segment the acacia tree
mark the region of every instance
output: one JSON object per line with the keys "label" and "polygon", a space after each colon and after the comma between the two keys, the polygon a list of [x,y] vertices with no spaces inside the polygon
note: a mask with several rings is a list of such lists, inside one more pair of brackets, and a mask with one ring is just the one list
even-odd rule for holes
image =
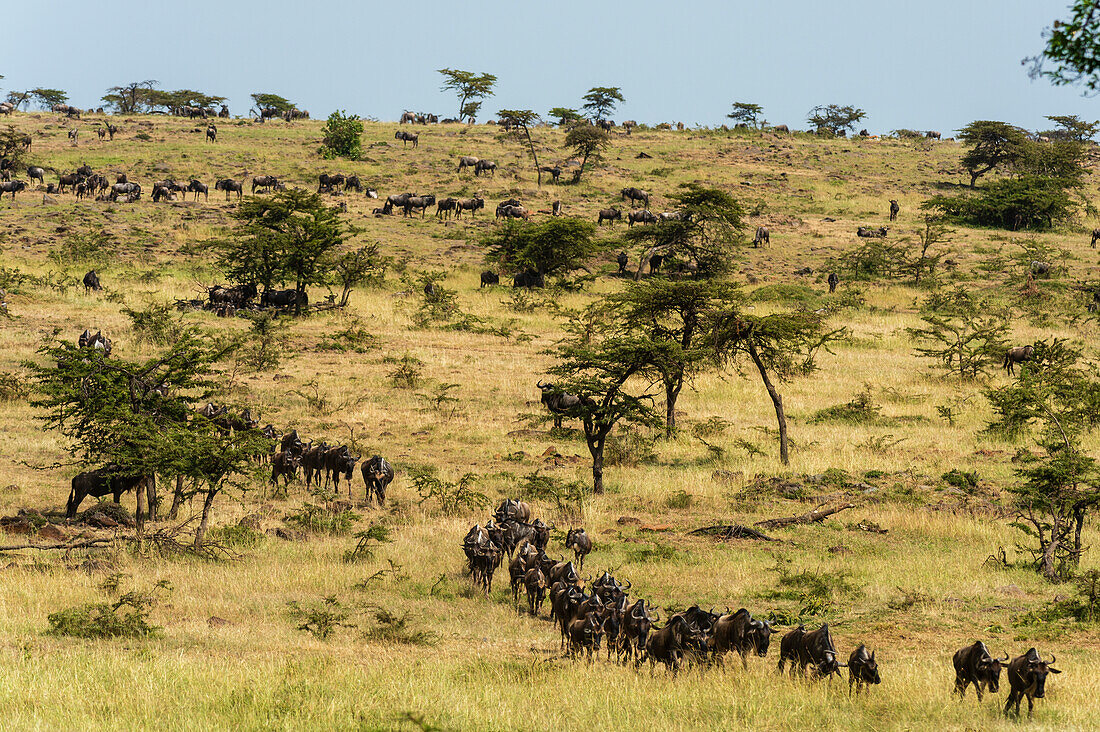
{"label": "acacia tree", "polygon": [[1086,143],[1092,140],[1100,129],[1100,122],[1096,121],[1090,122],[1081,119],[1076,115],[1053,115],[1045,118],[1058,125],[1059,129],[1049,134],[1056,135],[1080,143]]}
{"label": "acacia tree", "polygon": [[488,248],[488,257],[512,271],[532,270],[543,276],[564,276],[583,267],[600,250],[600,242],[596,236],[596,226],[590,221],[569,217],[552,217],[536,223],[511,223],[487,234],[481,243]]}
{"label": "acacia tree", "polygon": [[603,152],[610,144],[610,136],[606,131],[594,125],[585,123],[578,123],[571,126],[566,135],[564,143],[565,147],[571,150],[574,155],[581,157],[581,165],[574,175],[574,182],[579,182],[589,162],[598,163],[602,160]]}
{"label": "acacia tree", "polygon": [[863,110],[850,105],[831,105],[820,105],[810,110],[807,116],[807,121],[819,131],[826,131],[833,135],[837,135],[853,130],[856,124],[867,116]]}
{"label": "acacia tree", "polygon": [[6,101],[13,105],[17,109],[27,102],[30,96],[30,91],[12,91],[7,94]]}
{"label": "acacia tree", "polygon": [[466,118],[472,122],[480,108],[481,101],[493,95],[493,90],[497,80],[497,76],[487,73],[479,73],[448,68],[437,70],[445,79],[441,91],[454,91],[458,97],[459,103],[459,122]]}
{"label": "acacia tree", "polygon": [[693,182],[681,184],[679,191],[671,196],[679,215],[676,219],[662,222],[657,226],[631,227],[626,234],[627,241],[646,246],[635,276],[636,280],[641,278],[645,264],[657,253],[664,257],[666,270],[684,269],[704,278],[715,277],[729,270],[732,251],[743,228],[743,208],[727,191]]}
{"label": "acacia tree", "polygon": [[970,147],[962,158],[962,163],[971,176],[970,187],[974,189],[978,178],[998,168],[1005,170],[1018,163],[1026,157],[1030,143],[1027,133],[1023,129],[999,121],[979,120],[971,123],[959,131],[959,139]]}
{"label": "acacia tree", "polygon": [[755,367],[772,402],[777,421],[781,462],[785,465],[789,464],[789,450],[788,429],[783,398],[772,378],[782,380],[809,373],[817,369],[813,357],[817,350],[847,335],[844,329],[827,330],[822,314],[809,311],[773,314],[765,316],[746,315],[735,307],[713,314],[713,321],[709,326],[716,355],[721,362],[735,364],[746,355]]}
{"label": "acacia tree", "polygon": [[307,286],[327,283],[330,257],[354,231],[341,220],[339,214],[314,193],[293,189],[268,196],[248,197],[233,215],[238,221],[233,237],[216,242],[220,249],[218,262],[233,281],[261,285],[265,293],[278,284],[293,283],[296,291],[295,313],[301,313]]}
{"label": "acacia tree", "polygon": [[356,115],[348,115],[342,110],[336,110],[329,117],[322,131],[322,141],[320,151],[323,158],[330,159],[337,157],[343,157],[352,160],[358,160],[361,153],[361,140],[363,132],[363,124]]}
{"label": "acacia tree", "polygon": [[921,344],[914,348],[919,356],[938,360],[940,367],[964,380],[972,380],[983,374],[1003,357],[1007,343],[1008,324],[1002,314],[990,310],[988,303],[974,299],[960,287],[946,297],[937,295],[932,296],[921,317],[925,326],[907,329],[911,338]]}
{"label": "acacia tree", "polygon": [[620,87],[593,87],[582,97],[585,102],[583,107],[593,121],[603,120],[613,112],[617,104],[625,101]]}
{"label": "acacia tree", "polygon": [[643,372],[662,383],[665,396],[665,437],[672,438],[676,429],[676,403],[684,385],[704,369],[715,365],[712,333],[709,326],[713,324],[715,313],[733,307],[740,299],[737,289],[731,284],[700,280],[677,280],[656,277],[629,283],[623,291],[607,296],[600,311],[607,313],[623,332],[633,333],[638,338],[649,343],[649,348],[638,349],[644,361]]}
{"label": "acacia tree", "polygon": [[296,109],[295,104],[289,100],[279,95],[271,93],[254,93],[250,95],[254,102],[254,110],[257,116],[263,119],[265,112],[273,112],[279,115]]}
{"label": "acacia tree", "polygon": [[537,153],[530,132],[530,126],[540,121],[540,117],[532,110],[499,110],[498,115],[499,123],[505,129],[506,133],[517,133],[522,132],[526,139],[533,160],[537,175],[537,185],[541,188],[541,169],[538,162]]}
{"label": "acacia tree", "polygon": [[[190,331],[164,353],[143,361],[128,361],[113,354],[109,359],[100,351],[62,343],[40,347],[41,362],[28,364],[39,389],[32,405],[45,411],[40,417],[47,429],[58,430],[69,442],[66,450],[83,464],[104,465],[111,476],[146,475],[201,476],[219,489],[230,476],[248,473],[254,465],[254,456],[264,449],[264,437],[256,430],[243,430],[231,437],[214,435],[207,421],[194,415],[189,403],[204,400],[216,390],[218,379],[213,366],[231,352],[233,345],[214,345]],[[156,495],[148,496],[151,512],[144,507],[145,496],[139,486],[137,518],[140,532],[149,513],[156,510]],[[212,496],[204,507],[202,529],[206,527]],[[220,465],[216,477],[210,465]],[[196,546],[202,543],[202,534],[196,536]]]}
{"label": "acacia tree", "polygon": [[646,388],[633,378],[643,372],[652,346],[643,340],[626,335],[603,331],[593,337],[586,325],[578,323],[571,337],[550,351],[559,361],[548,372],[560,377],[555,386],[559,391],[580,396],[580,402],[571,414],[581,420],[587,445],[592,459],[593,492],[601,495],[604,491],[603,473],[606,441],[617,424],[633,424],[652,427],[660,425],[660,416],[653,407]]}
{"label": "acacia tree", "polygon": [[1044,32],[1047,42],[1045,49],[1038,56],[1028,59],[1032,62],[1031,77],[1044,77],[1056,85],[1083,84],[1087,90],[1094,92],[1100,87],[1100,3],[1096,0],[1075,0],[1071,7],[1071,15],[1067,21],[1055,20],[1052,28]]}
{"label": "acacia tree", "polygon": [[736,122],[756,127],[760,127],[759,118],[762,113],[763,109],[761,105],[741,102],[735,102],[731,113],[726,116]]}
{"label": "acacia tree", "polygon": [[548,111],[549,117],[554,118],[558,120],[558,125],[563,127],[579,121],[583,119],[581,115],[575,108],[555,107]]}
{"label": "acacia tree", "polygon": [[62,90],[42,88],[36,88],[27,92],[42,109],[47,110],[51,109],[54,105],[63,104],[68,101],[68,94]]}
{"label": "acacia tree", "polygon": [[160,83],[155,80],[147,80],[109,88],[102,98],[103,102],[114,109],[115,113],[120,115],[137,114],[147,110],[147,105],[149,94]]}

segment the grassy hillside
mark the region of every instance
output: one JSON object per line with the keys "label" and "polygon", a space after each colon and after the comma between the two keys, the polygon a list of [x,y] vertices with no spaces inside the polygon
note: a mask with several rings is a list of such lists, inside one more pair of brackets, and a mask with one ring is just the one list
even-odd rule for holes
{"label": "grassy hillside", "polygon": [[[590,481],[588,453],[578,432],[550,433],[534,386],[562,329],[556,307],[579,307],[622,284],[602,275],[587,292],[536,295],[534,308],[517,306],[510,288],[478,288],[484,253],[478,242],[498,201],[515,196],[536,211],[562,200],[565,214],[591,219],[629,184],[653,192],[652,210],[666,210],[679,183],[697,181],[731,190],[750,214],[746,223],[770,227],[771,246],[738,250],[732,279],[757,293],[757,313],[829,303],[825,279],[836,257],[857,247],[856,225],[886,225],[889,198],[902,206],[888,239],[917,239],[920,203],[935,192],[966,183],[953,141],[839,140],[701,131],[643,131],[615,138],[604,165],[591,169],[579,185],[536,185],[526,150],[490,126],[422,128],[419,148],[402,148],[392,124],[367,124],[362,161],[323,161],[317,155],[321,122],[221,123],[217,144],[204,143],[204,125],[161,117],[125,118],[113,143],[97,140],[85,121],[75,148],[55,115],[16,114],[12,124],[35,137],[27,161],[67,173],[85,162],[99,172],[122,171],[145,186],[164,177],[243,178],[266,173],[310,189],[321,171],[353,173],[381,193],[484,194],[488,207],[472,222],[371,216],[379,201],[348,195],[348,218],[364,230],[353,245],[376,241],[395,262],[382,287],[358,289],[345,312],[319,314],[289,325],[289,357],[274,371],[227,370],[223,399],[253,405],[265,423],[387,457],[398,471],[385,511],[367,506],[357,474],[353,526],[342,534],[309,533],[290,542],[272,533],[313,499],[299,483],[283,499],[258,484],[244,496],[219,498],[213,523],[232,527],[248,515],[260,531],[234,561],[207,561],[114,550],[5,552],[0,577],[0,715],[11,728],[301,728],[414,729],[406,713],[442,729],[721,728],[996,729],[1015,725],[999,716],[1008,688],[981,704],[951,699],[953,651],[980,638],[996,653],[1054,652],[1064,673],[1050,679],[1034,724],[1059,729],[1100,727],[1100,641],[1095,626],[1028,621],[1026,615],[1073,588],[1050,585],[1025,568],[999,568],[985,560],[1003,547],[1016,556],[1005,492],[1021,445],[980,435],[991,415],[981,389],[1007,379],[1000,373],[973,384],[944,379],[917,355],[908,334],[927,291],[902,282],[842,281],[837,294],[852,304],[832,317],[851,337],[818,358],[819,372],[782,385],[794,443],[790,468],[779,465],[771,402],[753,373],[705,374],[680,398],[681,434],[670,442],[636,434],[621,437],[605,475],[609,491],[568,512],[536,500],[535,513],[558,527],[550,546],[556,555],[569,525],[584,525],[597,542],[585,571],[609,568],[666,611],[692,604],[797,616],[813,579],[829,587],[828,607],[806,614],[808,623],[829,622],[843,659],[860,642],[877,649],[884,684],[849,700],[844,683],[811,683],[777,677],[778,637],[768,658],[679,675],[561,659],[555,627],[511,609],[504,566],[488,601],[463,576],[462,536],[489,510],[443,514],[434,500],[421,503],[409,479],[410,467],[433,466],[450,482],[469,472],[495,504],[534,471],[567,481]],[[6,296],[11,319],[0,319],[0,373],[26,379],[23,365],[46,338],[74,339],[86,327],[105,331],[119,354],[149,356],[157,349],[139,341],[122,309],[194,297],[222,279],[204,242],[226,226],[236,205],[212,190],[209,201],[110,205],[27,191],[0,205],[0,264],[38,277]],[[1071,282],[1095,279],[1098,260],[1081,219],[1076,227],[1039,234],[958,229],[939,282],[989,293],[1014,308],[1013,341],[1066,336],[1093,347],[1098,328]],[[0,403],[0,515],[63,510],[73,473],[58,434],[44,432],[24,398]],[[141,641],[85,640],[44,635],[50,612],[111,597],[101,586],[113,576],[123,592],[167,579],[172,595],[150,613],[163,634]],[[421,293],[400,276],[443,268],[463,310],[484,319],[502,335],[414,327],[411,317]],[[820,524],[773,530],[777,542],[719,541],[688,533],[698,527],[804,513],[826,495],[857,504]],[[326,641],[300,630],[288,602],[311,608],[333,595],[350,614]],[[1027,251],[1053,247],[1066,272],[1031,296],[1020,295]],[[851,401],[863,391],[882,409],[879,418],[854,422],[810,422],[816,411]],[[392,540],[363,562],[344,562],[355,532],[376,523],[389,527]],[[534,132],[543,165],[567,162],[559,131]],[[394,385],[395,357],[420,359],[423,383],[412,389]],[[498,161],[495,178],[454,173],[460,154]],[[245,329],[247,322],[191,312],[183,319],[216,332]],[[98,264],[72,249],[99,231],[114,243]],[[75,281],[95,263],[106,292],[89,295]],[[454,408],[433,409],[428,400],[442,384],[453,384]],[[952,469],[978,474],[978,484],[963,490],[940,477]],[[404,630],[385,630],[379,610],[406,616]],[[858,529],[868,521],[888,530],[883,535]],[[1090,434],[1083,447],[1097,455],[1100,441]],[[614,269],[615,241],[601,265]],[[1084,544],[1100,540],[1091,523]],[[1100,567],[1094,550],[1082,567]]]}

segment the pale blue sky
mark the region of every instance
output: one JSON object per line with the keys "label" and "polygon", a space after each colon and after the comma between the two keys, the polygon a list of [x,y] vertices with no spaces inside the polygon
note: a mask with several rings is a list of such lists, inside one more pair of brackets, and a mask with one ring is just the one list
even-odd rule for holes
{"label": "pale blue sky", "polygon": [[726,2],[720,0],[501,2],[414,0],[378,3],[347,0],[172,0],[43,0],[6,6],[0,87],[5,91],[39,86],[66,89],[74,105],[93,108],[109,85],[156,78],[164,89],[191,88],[229,97],[233,114],[245,114],[255,90],[282,94],[320,118],[337,108],[392,121],[406,108],[454,117],[458,102],[440,89],[439,67],[455,67],[498,75],[497,94],[484,105],[481,122],[501,108],[531,108],[544,115],[553,106],[580,106],[580,97],[592,86],[621,86],[626,100],[614,118],[720,125],[734,100],[763,104],[768,121],[804,128],[807,110],[821,103],[853,104],[867,110],[866,126],[873,132],[904,128],[952,131],[974,119],[999,119],[1033,129],[1049,127],[1045,114],[1078,114],[1090,120],[1100,118],[1100,100],[1029,78],[1020,60],[1042,49],[1041,32],[1057,17],[1066,17],[1067,0],[893,0]]}

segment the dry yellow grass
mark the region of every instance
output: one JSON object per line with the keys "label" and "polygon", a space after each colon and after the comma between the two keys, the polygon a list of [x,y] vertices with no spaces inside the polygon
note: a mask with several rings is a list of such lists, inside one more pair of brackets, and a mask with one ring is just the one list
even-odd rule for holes
{"label": "dry yellow grass", "polygon": [[[103,574],[71,569],[83,556],[5,555],[0,590],[0,718],[11,728],[299,729],[304,728],[412,729],[401,717],[410,712],[444,729],[717,728],[1000,729],[1005,691],[982,704],[951,699],[951,653],[980,637],[996,652],[1054,651],[1065,673],[1051,680],[1033,725],[1053,729],[1096,729],[1100,643],[1093,628],[1017,624],[1019,616],[1070,590],[1046,584],[1029,571],[983,568],[984,558],[1017,539],[1013,528],[985,512],[1012,479],[1014,445],[977,436],[990,415],[979,385],[943,380],[914,351],[905,329],[917,325],[921,291],[902,284],[863,285],[866,307],[837,316],[853,338],[819,358],[820,372],[783,386],[796,446],[790,472],[813,475],[835,468],[874,485],[878,492],[857,495],[858,507],[817,526],[777,530],[778,543],[714,542],[686,532],[717,521],[746,522],[808,510],[809,504],[768,495],[755,502],[740,494],[757,474],[786,474],[764,429],[774,425],[772,407],[752,374],[707,374],[681,397],[685,429],[676,440],[655,443],[656,461],[608,468],[608,494],[586,501],[582,520],[598,544],[588,563],[634,581],[634,591],[666,607],[699,604],[794,612],[795,601],[773,598],[780,561],[794,569],[849,573],[853,589],[827,614],[842,655],[862,641],[877,649],[885,682],[860,699],[847,699],[845,684],[808,684],[775,676],[775,652],[741,669],[690,671],[679,677],[557,658],[558,636],[549,623],[515,614],[504,597],[505,571],[490,602],[470,590],[462,573],[461,536],[485,512],[443,516],[430,504],[419,505],[406,475],[410,464],[434,464],[448,480],[473,471],[493,499],[512,493],[518,477],[538,469],[567,480],[589,480],[585,459],[555,467],[541,457],[551,445],[564,455],[587,456],[583,443],[529,428],[523,416],[541,411],[534,382],[550,362],[542,350],[557,339],[561,326],[546,310],[518,314],[507,307],[508,289],[477,289],[482,254],[476,243],[496,201],[516,194],[536,210],[560,198],[567,213],[592,217],[626,184],[652,190],[657,211],[680,181],[699,180],[731,189],[772,232],[771,248],[739,251],[737,281],[805,284],[820,291],[827,259],[855,245],[854,227],[884,221],[887,198],[899,198],[903,215],[890,236],[914,236],[919,205],[939,181],[957,181],[957,145],[648,132],[617,138],[606,163],[579,185],[536,188],[520,145],[497,142],[493,128],[428,127],[417,150],[394,146],[393,125],[368,125],[363,162],[324,162],[316,157],[319,123],[220,125],[218,145],[204,145],[200,126],[170,118],[126,119],[114,144],[90,140],[73,150],[53,115],[15,115],[16,127],[36,132],[30,160],[66,171],[85,161],[97,170],[126,170],[134,180],[275,174],[308,187],[321,170],[354,172],[384,195],[405,190],[450,195],[486,194],[490,212],[475,224],[370,217],[375,200],[348,197],[349,216],[412,270],[444,268],[464,310],[497,322],[512,319],[529,340],[413,328],[408,313],[417,298],[390,276],[382,289],[356,291],[347,313],[314,317],[291,326],[294,356],[274,372],[227,378],[227,397],[257,406],[264,421],[337,442],[355,435],[365,450],[386,455],[399,470],[386,512],[361,507],[361,526],[385,521],[394,535],[371,562],[344,564],[350,536],[289,543],[270,536],[235,562],[170,561],[119,551],[108,556],[128,588],[166,579],[175,587],[169,602],[152,613],[164,636],[146,641],[89,641],[43,636],[49,612],[100,598]],[[103,328],[120,353],[148,355],[153,349],[136,342],[121,308],[186,297],[219,280],[208,254],[185,253],[228,221],[231,209],[217,192],[208,203],[106,207],[65,197],[46,207],[31,193],[4,207],[3,266],[81,276],[86,267],[53,263],[46,254],[73,233],[103,228],[121,241],[120,254],[99,271],[111,297],[38,288],[7,297],[14,319],[0,321],[0,371],[18,371],[44,337],[74,338],[84,327]],[[63,507],[74,468],[31,469],[65,457],[59,437],[42,431],[25,403],[0,402],[0,488],[0,512]],[[440,634],[431,647],[372,642],[350,628],[323,642],[297,630],[286,602],[309,602],[334,594],[369,628],[371,605],[409,613],[411,626]],[[1004,288],[1002,275],[987,276],[977,266],[998,246],[1008,252],[1027,235],[962,230],[949,243],[959,278],[973,288]],[[393,388],[385,355],[421,358],[428,378],[457,385],[460,410],[449,418],[424,410],[416,391]],[[309,497],[299,485],[285,501],[255,493],[216,505],[215,524],[234,524],[246,513],[260,513],[268,530]],[[890,425],[809,425],[813,412],[849,400],[868,383]],[[1069,279],[1095,276],[1096,256],[1079,231],[1066,230],[1036,237],[1071,252]],[[1094,322],[1042,326],[1022,319],[1013,326],[1019,342],[1056,335],[1094,342]],[[367,328],[375,340],[366,354],[318,351],[319,339],[351,325]],[[938,477],[952,468],[979,472],[983,489],[972,499],[947,490]],[[460,153],[498,160],[503,171],[489,180],[453,173]],[[714,415],[732,424],[712,441],[726,451],[714,459],[689,429]],[[344,409],[321,415],[292,393],[310,382]],[[556,130],[536,132],[544,165],[565,159]],[[559,304],[575,308],[620,285],[605,277],[588,293],[563,295]],[[938,417],[936,405],[966,399],[953,427]],[[354,587],[392,560],[405,575]],[[241,328],[204,313],[185,318],[210,329]],[[616,520],[624,515],[671,528],[656,534]],[[847,528],[865,518],[890,530],[884,537]],[[536,512],[564,529],[570,518],[539,504]],[[736,440],[755,442],[765,454],[749,457]],[[923,598],[908,608],[897,603],[907,591]],[[888,436],[885,449],[870,449],[868,440]],[[231,621],[222,628],[207,624],[211,615]],[[1090,524],[1086,544],[1100,539]]]}

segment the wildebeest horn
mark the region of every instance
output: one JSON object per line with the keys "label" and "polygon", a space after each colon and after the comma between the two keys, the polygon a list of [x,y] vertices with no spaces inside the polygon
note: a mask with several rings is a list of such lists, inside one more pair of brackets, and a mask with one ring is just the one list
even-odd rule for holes
{"label": "wildebeest horn", "polygon": [[626,580],[626,584],[624,585],[620,585],[620,589],[624,590],[624,591],[629,589],[632,587],[632,583],[630,580]]}
{"label": "wildebeest horn", "polygon": [[546,388],[547,385],[545,385],[540,381],[542,380],[538,380],[536,383],[537,387],[541,389]]}
{"label": "wildebeest horn", "polygon": [[1006,653],[1004,657],[1005,658],[1001,658],[995,659],[997,662],[1001,662],[1008,661],[1009,659],[1009,654]]}
{"label": "wildebeest horn", "polygon": [[1056,656],[1053,654],[1052,653],[1051,660],[1047,663],[1052,664],[1056,663]]}

